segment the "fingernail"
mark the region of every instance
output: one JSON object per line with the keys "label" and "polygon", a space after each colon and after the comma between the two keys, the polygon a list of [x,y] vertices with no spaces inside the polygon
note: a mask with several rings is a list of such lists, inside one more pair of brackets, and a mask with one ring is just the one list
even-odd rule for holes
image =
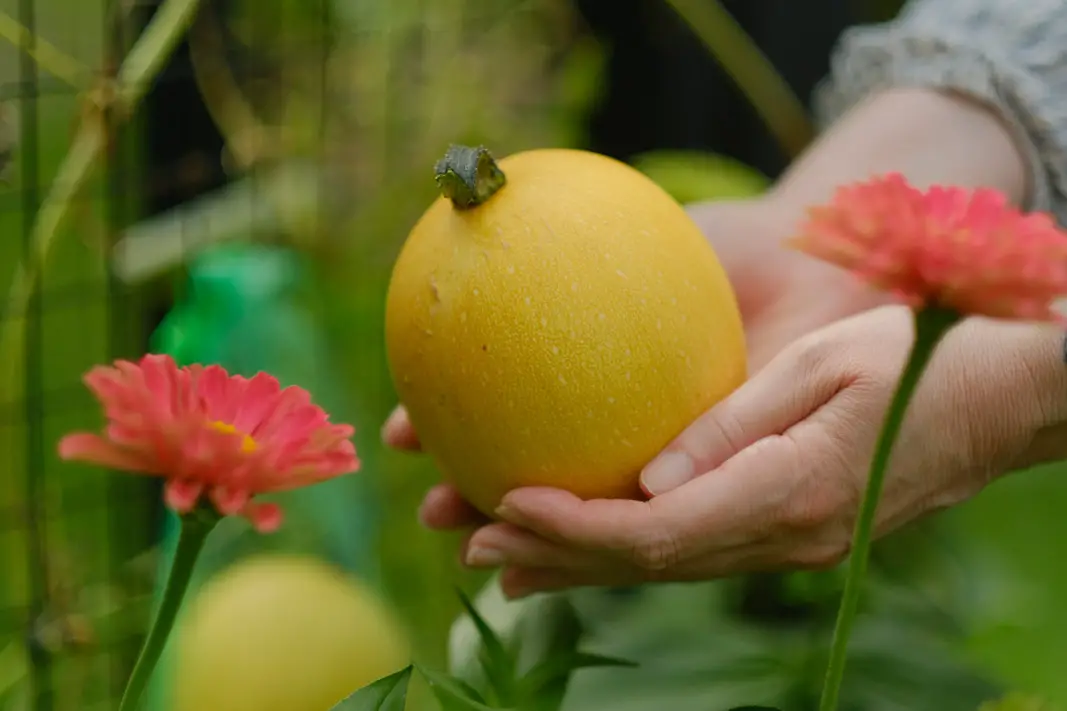
{"label": "fingernail", "polygon": [[645,467],[641,475],[641,482],[648,494],[653,496],[660,495],[678,487],[694,477],[694,464],[691,457],[683,451],[670,451],[662,454]]}
{"label": "fingernail", "polygon": [[518,525],[522,525],[523,519],[520,513],[514,508],[506,503],[501,503],[494,511],[495,515],[501,520]]}
{"label": "fingernail", "polygon": [[472,567],[498,567],[503,565],[506,561],[502,552],[496,549],[479,546],[476,546],[469,549],[465,558],[465,565]]}
{"label": "fingernail", "polygon": [[402,410],[399,408],[395,408],[386,419],[380,430],[380,435],[383,440],[388,439],[392,430],[396,428],[402,417]]}

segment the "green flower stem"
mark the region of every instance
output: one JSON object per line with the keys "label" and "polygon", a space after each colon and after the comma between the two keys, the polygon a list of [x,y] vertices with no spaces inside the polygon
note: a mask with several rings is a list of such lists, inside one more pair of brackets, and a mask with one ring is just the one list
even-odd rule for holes
{"label": "green flower stem", "polygon": [[181,517],[181,529],[170,570],[158,610],[125,689],[119,707],[119,711],[134,711],[143,695],[158,662],[164,650],[191,579],[196,562],[210,533],[219,519],[212,513],[202,510],[198,510]]}
{"label": "green flower stem", "polygon": [[958,312],[931,305],[915,312],[915,340],[909,357],[888,408],[871,463],[868,480],[854,532],[850,560],[832,641],[828,666],[819,707],[820,711],[836,711],[846,660],[848,643],[857,612],[869,557],[876,511],[893,445],[900,431],[908,405],[917,388],[922,374],[943,337],[961,318]]}

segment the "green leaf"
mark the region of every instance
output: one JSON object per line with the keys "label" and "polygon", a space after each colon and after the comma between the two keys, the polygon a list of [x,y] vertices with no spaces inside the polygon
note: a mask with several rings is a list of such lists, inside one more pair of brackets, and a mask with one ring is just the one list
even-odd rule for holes
{"label": "green leaf", "polygon": [[404,669],[388,676],[382,678],[356,691],[334,706],[330,711],[404,711],[409,681],[414,667],[410,665]]}
{"label": "green leaf", "polygon": [[[582,624],[572,602],[565,596],[554,596],[541,601],[542,606],[536,618],[538,623],[534,631],[537,637],[535,662],[519,684],[524,704],[533,711],[560,711],[570,679],[570,673],[579,653],[577,648],[581,641],[584,631]],[[564,667],[561,673],[557,665],[561,659]],[[527,639],[527,645],[533,640]]]}
{"label": "green leaf", "polygon": [[730,199],[754,197],[764,193],[770,182],[767,178],[750,166],[725,156],[699,151],[679,151],[671,150],[644,153],[632,159],[631,164],[655,182],[679,202],[684,204],[713,199]]}
{"label": "green leaf", "polygon": [[558,654],[548,657],[525,674],[519,684],[522,698],[534,699],[542,695],[560,682],[565,682],[571,673],[579,669],[603,667],[637,667],[637,663],[627,660],[600,655],[572,651],[567,653]]}
{"label": "green leaf", "polygon": [[467,613],[473,621],[482,643],[481,653],[479,659],[498,702],[509,706],[515,703],[516,686],[515,679],[515,660],[505,647],[500,638],[492,629],[465,594],[457,588],[456,592]]}
{"label": "green leaf", "polygon": [[494,707],[489,706],[476,698],[478,694],[467,685],[448,675],[417,664],[418,671],[427,681],[435,697],[441,705],[444,711],[493,711]]}

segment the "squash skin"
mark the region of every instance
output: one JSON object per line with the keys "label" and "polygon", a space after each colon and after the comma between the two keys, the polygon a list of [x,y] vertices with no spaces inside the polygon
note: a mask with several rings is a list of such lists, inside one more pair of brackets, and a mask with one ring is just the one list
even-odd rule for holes
{"label": "squash skin", "polygon": [[437,199],[414,226],[394,266],[386,304],[386,347],[393,382],[423,445],[446,479],[482,512],[491,515],[506,492],[522,486],[553,486],[584,498],[641,498],[639,471],[695,418],[736,389],[746,378],[746,352],[743,329],[733,289],[711,246],[683,208],[647,177],[619,161],[590,152],[566,149],[541,149],[515,154],[498,162],[508,182],[482,204],[460,210],[444,197]]}

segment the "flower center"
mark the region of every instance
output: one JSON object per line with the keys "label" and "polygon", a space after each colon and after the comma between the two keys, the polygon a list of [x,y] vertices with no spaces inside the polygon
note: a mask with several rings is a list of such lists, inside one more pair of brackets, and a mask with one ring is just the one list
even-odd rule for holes
{"label": "flower center", "polygon": [[209,426],[217,431],[229,434],[240,434],[242,437],[242,452],[247,454],[256,450],[257,446],[256,442],[250,435],[240,432],[231,424],[218,421],[210,422]]}

